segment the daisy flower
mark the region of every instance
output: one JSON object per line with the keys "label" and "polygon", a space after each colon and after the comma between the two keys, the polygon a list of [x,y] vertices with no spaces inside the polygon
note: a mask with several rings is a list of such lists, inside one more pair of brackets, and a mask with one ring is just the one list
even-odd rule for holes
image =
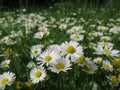
{"label": "daisy flower", "polygon": [[62,43],[61,47],[60,45],[61,49],[61,55],[66,55],[68,59],[70,56],[72,60],[74,58],[76,57],[80,57],[78,56],[83,55],[83,50],[82,46],[78,45],[80,44],[74,41],[71,41],[69,42]]}
{"label": "daisy flower", "polygon": [[41,82],[39,81],[43,81],[46,76],[46,72],[44,68],[42,66],[38,66],[40,67],[35,68],[30,71],[30,77],[31,81],[35,84]]}
{"label": "daisy flower", "polygon": [[55,51],[51,51],[50,49],[48,50],[46,49],[43,53],[39,54],[41,55],[35,59],[38,61],[38,64],[46,64],[48,67],[49,63],[50,63],[59,58],[61,56]]}
{"label": "daisy flower", "polygon": [[0,66],[2,68],[9,68],[10,60],[8,59],[4,61],[3,61]]}
{"label": "daisy flower", "polygon": [[70,37],[71,40],[78,41],[82,41],[84,37],[83,35],[77,34],[71,34]]}
{"label": "daisy flower", "polygon": [[15,80],[15,78],[16,78],[14,73],[10,72],[5,72],[1,75],[0,76],[0,89],[4,89],[6,85],[11,86]]}
{"label": "daisy flower", "polygon": [[31,47],[31,56],[32,60],[33,58],[38,56],[41,52],[41,49],[39,45],[35,45]]}
{"label": "daisy flower", "polygon": [[69,58],[60,58],[54,61],[55,62],[50,63],[50,67],[48,69],[55,73],[60,73],[61,71],[65,72],[70,69],[71,69],[70,65],[71,67],[70,60],[67,59]]}
{"label": "daisy flower", "polygon": [[104,31],[108,30],[108,28],[104,26],[99,26],[98,25],[97,30]]}
{"label": "daisy flower", "polygon": [[112,47],[115,45],[110,42],[102,41],[103,42],[98,42],[98,44],[102,47],[109,47],[107,48]]}
{"label": "daisy flower", "polygon": [[100,64],[101,63],[103,59],[100,57],[98,57],[94,59],[94,61],[96,64]]}
{"label": "daisy flower", "polygon": [[103,47],[100,45],[98,45],[97,48],[94,48],[96,52],[94,53],[99,55],[103,54],[108,56],[119,57],[119,51],[117,50],[113,50],[113,47],[107,48],[109,47]]}
{"label": "daisy flower", "polygon": [[63,30],[67,28],[67,25],[65,24],[61,24],[59,27],[60,30]]}
{"label": "daisy flower", "polygon": [[112,71],[113,69],[113,67],[109,61],[103,61],[102,68],[108,71]]}
{"label": "daisy flower", "polygon": [[117,86],[119,83],[118,77],[114,75],[114,76],[109,77],[110,81],[109,84],[112,86]]}
{"label": "daisy flower", "polygon": [[100,40],[103,41],[110,41],[111,39],[111,37],[109,36],[104,36],[100,37]]}
{"label": "daisy flower", "polygon": [[86,63],[83,67],[83,71],[85,71],[85,72],[90,74],[94,74],[97,69],[98,69],[95,63],[89,60],[88,59]]}
{"label": "daisy flower", "polygon": [[42,32],[38,32],[34,34],[34,38],[38,39],[42,39],[44,35],[44,33]]}

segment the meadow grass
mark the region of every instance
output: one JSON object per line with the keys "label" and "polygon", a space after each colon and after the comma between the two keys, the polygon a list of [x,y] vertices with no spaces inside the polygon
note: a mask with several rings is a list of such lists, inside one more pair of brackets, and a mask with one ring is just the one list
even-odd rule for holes
{"label": "meadow grass", "polygon": [[[2,11],[0,15],[0,89],[11,90],[42,90],[40,89],[49,90],[67,90],[65,89],[74,90],[118,90],[120,82],[120,45],[119,47],[120,39],[120,12],[117,8],[117,3],[115,7],[113,0],[109,0],[111,1],[105,5],[101,6],[94,6],[94,4],[91,0],[91,4],[88,4],[88,0],[85,0],[83,5],[79,6],[79,1],[73,0],[75,4],[71,3],[72,2],[57,3],[52,6],[48,8],[41,8],[37,7],[29,8],[27,6],[28,0],[26,0],[25,4],[28,9],[14,9],[14,11],[9,10],[7,11]],[[50,56],[56,59],[54,61],[50,58],[45,59],[45,56],[48,51]],[[73,47],[68,49],[69,45]],[[64,63],[60,60],[64,59]],[[57,63],[61,61],[57,67]],[[119,0],[116,0],[116,2],[119,2]],[[95,1],[98,3],[99,0]],[[12,72],[13,76],[10,74]]]}

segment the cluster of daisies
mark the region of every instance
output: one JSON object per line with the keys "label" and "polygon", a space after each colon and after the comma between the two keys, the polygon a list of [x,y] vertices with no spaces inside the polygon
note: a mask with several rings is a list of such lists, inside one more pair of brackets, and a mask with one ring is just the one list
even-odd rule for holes
{"label": "cluster of daisies", "polygon": [[[109,19],[107,23],[103,20],[91,18],[87,20],[84,17],[74,18],[78,15],[83,15],[80,8],[77,13],[70,13],[72,17],[56,18],[52,16],[48,18],[48,13],[38,13],[24,14],[25,10],[21,11],[20,10],[21,14],[15,14],[15,12],[9,12],[3,14],[6,15],[6,18],[0,18],[0,26],[2,30],[0,32],[0,59],[2,59],[0,62],[0,90],[7,88],[13,84],[16,84],[16,88],[19,89],[23,87],[33,88],[35,84],[36,86],[42,82],[51,80],[51,77],[47,74],[49,73],[57,75],[61,73],[68,73],[74,69],[74,66],[78,67],[80,70],[75,72],[83,72],[84,74],[93,76],[98,74],[102,75],[103,73],[107,81],[102,81],[108,83],[112,87],[118,87],[120,83],[120,49],[116,42],[119,42],[120,38],[119,36],[120,30],[120,19]],[[95,80],[92,84],[94,83],[95,88],[97,88],[98,84]],[[97,12],[93,11],[88,12],[89,13],[94,15]],[[23,72],[22,74],[20,73],[19,68],[22,68]],[[58,39],[63,39],[62,42]],[[89,78],[88,76],[84,78]],[[60,12],[57,13],[60,14]],[[25,69],[25,74],[24,72]],[[100,78],[102,77],[97,77]]]}

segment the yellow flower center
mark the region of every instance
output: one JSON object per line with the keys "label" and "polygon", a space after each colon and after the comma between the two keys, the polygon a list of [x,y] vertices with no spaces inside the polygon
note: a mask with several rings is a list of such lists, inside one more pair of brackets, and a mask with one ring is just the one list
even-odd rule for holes
{"label": "yellow flower center", "polygon": [[109,55],[111,53],[109,49],[105,49],[101,52],[104,54]]}
{"label": "yellow flower center", "polygon": [[8,48],[5,52],[6,55],[8,56],[12,54],[12,51],[9,49]]}
{"label": "yellow flower center", "polygon": [[112,76],[111,78],[111,82],[114,84],[117,84],[118,82],[118,78],[116,76]]}
{"label": "yellow flower center", "polygon": [[22,85],[22,82],[21,81],[17,81],[16,85],[19,89]]}
{"label": "yellow flower center", "polygon": [[110,67],[110,65],[108,64],[104,64],[104,66],[102,66],[106,69],[109,69]]}
{"label": "yellow flower center", "polygon": [[77,39],[79,39],[79,35],[77,35],[73,36]]}
{"label": "yellow flower center", "polygon": [[47,61],[49,61],[53,58],[49,55],[47,55],[43,58]]}
{"label": "yellow flower center", "polygon": [[75,51],[75,48],[71,45],[67,47],[66,50],[67,52],[71,54],[75,53],[76,49]]}
{"label": "yellow flower center", "polygon": [[92,69],[90,65],[86,65],[82,68],[84,68],[84,70],[89,71]]}
{"label": "yellow flower center", "polygon": [[4,67],[8,65],[8,63],[7,62],[3,62],[2,65]]}
{"label": "yellow flower center", "polygon": [[34,50],[34,54],[37,54],[38,52],[38,50]]}
{"label": "yellow flower center", "polygon": [[7,83],[9,79],[8,78],[4,78],[1,80],[1,84],[3,84],[3,85]]}
{"label": "yellow flower center", "polygon": [[39,71],[36,71],[34,75],[38,78],[43,74]]}
{"label": "yellow flower center", "polygon": [[65,67],[63,63],[59,63],[55,65],[57,66],[56,67],[58,70],[63,69],[65,68],[63,67]]}
{"label": "yellow flower center", "polygon": [[103,42],[103,46],[108,46],[108,42]]}
{"label": "yellow flower center", "polygon": [[120,67],[120,58],[116,58],[118,59],[113,60],[113,65],[117,67]]}
{"label": "yellow flower center", "polygon": [[41,32],[45,32],[45,28],[43,26],[40,30]]}
{"label": "yellow flower center", "polygon": [[77,59],[77,63],[83,64],[85,61],[85,56],[81,55],[83,56],[81,56]]}
{"label": "yellow flower center", "polygon": [[34,84],[30,81],[28,81],[27,84],[28,87],[31,88],[32,88]]}

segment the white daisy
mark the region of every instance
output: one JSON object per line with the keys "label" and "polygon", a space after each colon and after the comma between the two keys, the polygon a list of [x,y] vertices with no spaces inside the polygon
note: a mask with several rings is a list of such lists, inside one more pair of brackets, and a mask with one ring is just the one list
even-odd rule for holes
{"label": "white daisy", "polygon": [[107,48],[112,47],[115,45],[110,42],[102,41],[103,42],[98,42],[99,45],[101,45],[101,47],[109,47]]}
{"label": "white daisy", "polygon": [[34,38],[38,39],[42,39],[44,35],[44,33],[42,32],[38,32],[34,34]]}
{"label": "white daisy", "polygon": [[95,63],[89,60],[88,60],[84,66],[83,67],[83,71],[84,71],[90,74],[94,74],[97,69],[98,69]]}
{"label": "white daisy", "polygon": [[60,24],[59,29],[62,30],[66,29],[67,27],[67,25],[65,24]]}
{"label": "white daisy", "polygon": [[96,64],[100,64],[101,63],[103,59],[100,57],[98,57],[94,59],[94,61]]}
{"label": "white daisy", "polygon": [[117,50],[113,50],[112,51],[113,47],[107,48],[109,47],[103,47],[100,45],[98,45],[97,48],[94,48],[96,52],[94,53],[99,55],[103,54],[109,56],[119,57],[119,51]]}
{"label": "white daisy", "polygon": [[4,89],[6,85],[11,86],[15,80],[15,78],[16,78],[14,73],[10,72],[5,72],[1,75],[0,76],[0,90],[1,88]]}
{"label": "white daisy", "polygon": [[0,66],[2,68],[9,68],[10,60],[11,59],[6,59],[8,60],[3,61]]}
{"label": "white daisy", "polygon": [[40,67],[35,68],[30,71],[30,77],[31,81],[35,84],[41,82],[39,81],[43,81],[46,76],[46,72],[44,68],[42,66],[38,66]]}
{"label": "white daisy", "polygon": [[82,41],[84,37],[83,35],[77,34],[71,34],[70,37],[71,40],[78,41]]}
{"label": "white daisy", "polygon": [[54,61],[55,62],[50,63],[50,67],[48,69],[55,73],[58,73],[62,71],[65,72],[70,69],[71,69],[70,65],[71,67],[70,60],[67,59],[69,58],[60,58]]}
{"label": "white daisy", "polygon": [[62,43],[61,47],[60,45],[61,49],[61,55],[66,55],[68,58],[71,57],[71,59],[76,57],[80,57],[78,56],[83,55],[83,50],[82,46],[78,45],[80,44],[74,41],[71,41],[69,42]]}
{"label": "white daisy", "polygon": [[38,64],[46,64],[48,67],[48,64],[59,58],[60,56],[56,51],[46,50],[41,54],[40,55],[40,56],[35,59],[38,61]]}
{"label": "white daisy", "polygon": [[30,61],[27,66],[27,68],[31,69],[36,67],[35,63],[32,61]]}
{"label": "white daisy", "polygon": [[100,40],[103,41],[110,41],[111,39],[111,37],[109,36],[104,36],[100,37]]}
{"label": "white daisy", "polygon": [[31,47],[31,56],[32,60],[33,58],[38,56],[39,54],[40,56],[41,50],[40,45],[35,45]]}
{"label": "white daisy", "polygon": [[97,30],[104,31],[108,30],[108,28],[104,26],[99,26],[98,25]]}
{"label": "white daisy", "polygon": [[112,71],[113,69],[113,68],[112,64],[108,61],[103,61],[102,68],[108,71]]}

